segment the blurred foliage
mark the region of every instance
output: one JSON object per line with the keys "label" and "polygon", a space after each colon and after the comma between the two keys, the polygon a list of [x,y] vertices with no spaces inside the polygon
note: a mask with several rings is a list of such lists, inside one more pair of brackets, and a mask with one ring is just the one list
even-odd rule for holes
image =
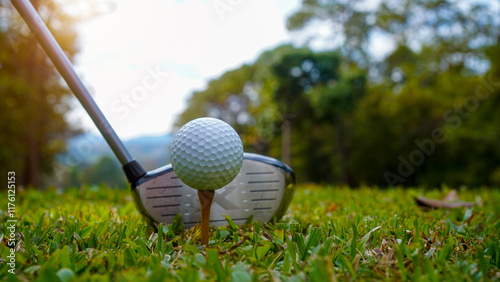
{"label": "blurred foliage", "polygon": [[[226,120],[240,132],[247,151],[254,151],[282,159],[293,167],[300,181],[343,183],[353,186],[363,183],[381,185],[416,185],[439,186],[444,183],[455,185],[498,185],[500,180],[500,137],[498,129],[500,125],[500,55],[499,39],[500,23],[494,9],[487,4],[463,1],[383,1],[375,8],[365,8],[362,1],[316,1],[304,0],[299,10],[288,19],[288,29],[304,33],[322,23],[331,26],[333,40],[344,39],[337,50],[320,52],[284,45],[263,53],[254,63],[229,72],[211,82],[206,90],[194,93],[185,112],[177,120],[178,127],[194,117],[213,116]],[[394,43],[394,48],[382,60],[371,57],[368,49],[372,36],[380,36]]]}
{"label": "blurred foliage", "polygon": [[127,183],[120,165],[114,156],[110,156],[104,155],[95,162],[87,163],[88,162],[83,162],[78,165],[72,166],[66,166],[62,168],[61,179],[51,184],[58,187],[80,187],[87,184],[104,184],[113,188],[123,188],[127,187]]}
{"label": "blurred foliage", "polygon": [[[70,100],[74,98],[36,39],[34,35],[9,1],[0,1],[0,121],[0,173],[5,176],[7,171],[15,171],[18,184],[35,186],[52,182],[54,175],[58,173],[54,158],[66,150],[66,139],[79,133],[79,130],[65,120],[65,115],[70,109]],[[113,10],[115,5],[109,1],[96,0],[81,2],[76,1],[61,3],[50,0],[32,0],[31,2],[67,56],[71,61],[78,51],[77,36],[75,29],[75,23],[93,18]]]}
{"label": "blurred foliage", "polygon": [[[2,16],[0,28],[0,121],[0,170],[2,175],[6,175],[6,171],[15,171],[19,185],[38,185],[42,179],[44,173],[52,172],[52,162],[56,154],[62,152],[65,148],[65,139],[75,133],[69,126],[63,116],[69,109],[68,98],[69,90],[61,81],[59,75],[20,16],[10,3],[3,1],[0,5],[0,12]],[[57,7],[53,1],[40,0],[32,2],[70,59],[78,50],[75,43],[76,35],[73,29],[74,20]]]}
{"label": "blurred foliage", "polygon": [[381,36],[387,40],[393,40],[397,46],[405,46],[428,53],[424,60],[417,62],[420,66],[426,65],[421,71],[426,71],[440,69],[444,70],[451,66],[467,63],[473,63],[484,58],[482,47],[495,44],[497,38],[500,33],[498,17],[498,9],[492,9],[493,4],[482,1],[450,0],[382,0],[376,7],[368,1],[360,0],[328,0],[324,1],[310,0],[302,0],[301,8],[288,18],[287,25],[288,29],[295,31],[313,29],[319,24],[325,24],[329,26],[333,37],[327,39],[343,39],[341,47],[343,57],[349,62],[353,61],[363,67],[373,67],[377,60],[370,56],[369,48],[373,36]]}

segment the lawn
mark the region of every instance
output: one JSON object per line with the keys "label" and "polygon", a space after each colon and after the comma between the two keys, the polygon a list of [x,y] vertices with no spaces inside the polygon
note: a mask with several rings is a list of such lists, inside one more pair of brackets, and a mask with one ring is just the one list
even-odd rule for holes
{"label": "lawn", "polygon": [[7,245],[9,234],[7,227],[7,192],[0,196],[2,207],[0,229],[2,234],[0,273],[1,279],[53,281],[89,280],[118,281],[145,279],[149,281],[171,280],[184,281],[200,280],[243,281],[259,280],[292,281],[310,280],[314,281],[343,280],[420,280],[424,281],[500,279],[500,245],[498,232],[500,228],[500,189],[458,190],[461,200],[482,202],[476,207],[425,211],[415,205],[413,198],[421,194],[431,198],[440,198],[449,188],[438,191],[428,191],[421,189],[386,189],[364,188],[352,189],[333,187],[299,186],[287,214],[280,223],[266,225],[255,223],[239,227],[228,219],[228,225],[213,232],[208,248],[199,247],[199,229],[184,230],[179,224],[160,225],[157,234],[143,221],[133,205],[129,191],[93,186],[80,189],[68,189],[64,192],[51,189],[45,191],[27,190],[16,194],[16,216],[18,220],[16,228],[16,276],[8,273],[7,257],[10,251]]}

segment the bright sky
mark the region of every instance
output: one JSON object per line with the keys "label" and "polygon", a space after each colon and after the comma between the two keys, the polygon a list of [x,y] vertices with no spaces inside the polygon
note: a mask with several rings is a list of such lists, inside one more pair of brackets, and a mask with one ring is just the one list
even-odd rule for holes
{"label": "bright sky", "polygon": [[[285,27],[285,21],[288,15],[299,7],[300,0],[186,0],[182,1],[148,0],[118,0],[114,11],[102,17],[80,24],[79,31],[81,51],[76,60],[77,71],[83,78],[101,109],[120,137],[127,139],[143,135],[159,135],[170,132],[175,118],[186,107],[186,100],[193,90],[202,89],[209,80],[217,77],[228,70],[237,67],[246,62],[253,62],[262,51],[290,41],[290,36]],[[79,120],[84,128],[97,132],[92,122],[77,103],[70,120]]]}

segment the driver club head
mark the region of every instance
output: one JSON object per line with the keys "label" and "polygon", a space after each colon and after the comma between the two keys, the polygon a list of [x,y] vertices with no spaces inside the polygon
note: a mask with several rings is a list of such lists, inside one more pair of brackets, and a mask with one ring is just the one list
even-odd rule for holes
{"label": "driver club head", "polygon": [[[224,216],[228,215],[237,225],[243,224],[252,217],[253,221],[260,221],[265,223],[279,220],[285,213],[292,199],[295,188],[295,176],[289,166],[275,159],[257,154],[245,153],[242,168],[234,180],[224,187],[217,190],[212,204],[210,216],[210,226],[225,226],[227,222]],[[177,214],[181,214],[181,220],[185,228],[190,228],[201,221],[201,212],[196,190],[183,183],[176,175],[171,165],[166,166],[150,171],[135,183],[132,187],[132,195],[137,208],[150,224],[154,226],[159,223],[171,223]]]}

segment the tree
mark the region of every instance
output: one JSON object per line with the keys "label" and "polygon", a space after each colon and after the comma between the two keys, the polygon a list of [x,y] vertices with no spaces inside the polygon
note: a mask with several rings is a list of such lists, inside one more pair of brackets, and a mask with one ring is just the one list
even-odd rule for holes
{"label": "tree", "polygon": [[281,157],[284,162],[290,164],[290,156],[292,129],[294,121],[304,119],[312,115],[312,110],[309,95],[313,92],[315,87],[321,87],[338,80],[338,76],[339,57],[334,53],[330,52],[316,54],[307,49],[298,49],[283,56],[281,60],[270,66],[273,74],[277,80],[277,86],[273,94],[273,98],[278,107],[278,109],[282,118],[281,122],[282,126],[281,136],[282,142]]}
{"label": "tree", "polygon": [[[384,186],[391,185],[401,185],[410,186],[418,184],[427,184],[424,174],[429,172],[430,164],[445,157],[440,142],[433,141],[430,146],[426,140],[432,140],[433,132],[436,128],[441,128],[443,123],[442,115],[449,101],[433,94],[439,87],[438,83],[420,88],[421,78],[412,78],[396,97],[392,92],[393,89],[381,86],[370,89],[355,111],[353,121],[356,126],[353,128],[352,149],[349,161],[349,166],[354,177],[353,182],[357,184],[364,183]],[[416,179],[421,177],[425,179]]]}
{"label": "tree", "polygon": [[[2,11],[2,20],[0,26],[0,94],[1,98],[0,109],[0,166],[1,171],[15,171],[18,185],[38,186],[42,175],[53,171],[53,160],[55,155],[64,151],[66,138],[78,132],[71,128],[63,116],[70,110],[68,93],[70,93],[66,85],[62,83],[59,75],[16,10],[10,4],[4,5],[5,1],[0,4]],[[31,1],[69,58],[71,60],[78,50],[76,43],[76,34],[73,26],[77,21],[97,15],[97,11],[91,9],[88,13],[77,18],[69,15],[63,8],[59,8],[54,1],[47,0]]]}
{"label": "tree", "polygon": [[[500,159],[500,153],[496,145],[500,140],[497,128],[500,121],[500,115],[497,110],[500,105],[500,77],[498,73],[498,63],[494,59],[496,52],[489,52],[492,64],[491,70],[483,76],[464,76],[459,68],[436,74],[419,73],[415,67],[425,54],[412,54],[399,61],[399,67],[406,70],[409,75],[404,77],[404,83],[400,82],[385,83],[371,88],[354,113],[354,123],[358,126],[354,128],[352,144],[354,148],[349,160],[349,166],[355,173],[355,183],[367,183],[385,186],[389,184],[411,186],[417,185],[438,186],[442,184],[475,186],[486,185],[498,185],[498,175]],[[490,50],[498,49],[498,45]]]}
{"label": "tree", "polygon": [[338,161],[334,162],[340,167],[340,178],[342,182],[351,186],[354,185],[348,163],[352,146],[352,131],[354,127],[352,116],[354,111],[357,107],[359,102],[364,96],[366,92],[366,73],[353,65],[352,67],[339,70],[338,78],[335,80],[331,80],[327,83],[314,88],[311,95],[313,107],[318,121],[324,124],[323,128],[330,127],[334,130],[333,136],[335,137],[336,142],[332,142],[335,146],[333,150],[338,156]]}
{"label": "tree", "polygon": [[484,59],[484,54],[482,46],[495,44],[500,31],[500,24],[497,20],[498,10],[494,9],[492,5],[478,1],[424,0],[384,0],[374,7],[367,7],[367,2],[359,0],[329,0],[325,1],[303,0],[300,9],[288,18],[287,25],[289,30],[297,31],[305,29],[319,22],[331,26],[331,39],[339,43],[343,55],[347,60],[357,62],[361,67],[368,68],[376,67],[378,61],[372,58],[369,49],[371,41],[374,36],[382,36],[385,40],[394,42],[396,46],[405,46],[415,51],[423,51],[425,47],[431,46],[431,60],[426,60],[425,71],[440,68],[443,72],[451,66],[462,65],[470,69],[475,69],[469,63]]}
{"label": "tree", "polygon": [[[475,1],[427,0],[382,0],[377,6],[367,7],[367,1],[327,1],[303,0],[300,9],[289,18],[287,24],[289,30],[298,31],[313,27],[318,23],[327,24],[331,27],[331,38],[338,43],[344,60],[341,69],[350,69],[359,72],[353,64],[361,67],[361,72],[369,73],[371,79],[366,86],[367,92],[352,109],[351,115],[347,112],[339,115],[341,123],[334,123],[337,130],[341,129],[340,125],[351,126],[352,132],[339,140],[347,141],[347,154],[344,158],[355,184],[361,183],[387,185],[386,172],[405,176],[398,179],[397,184],[408,185],[438,185],[442,183],[474,185],[500,183],[498,151],[493,144],[499,141],[497,131],[492,128],[498,126],[498,87],[498,44],[500,40],[500,25],[497,8],[489,3]],[[315,110],[323,113],[327,109],[334,109],[334,113],[342,113],[342,103],[328,103],[336,91],[329,91],[316,97],[314,93],[321,93],[318,87],[312,95]],[[371,57],[370,45],[376,36],[392,43],[395,48],[385,58]],[[422,140],[431,139],[435,130],[442,131],[446,140],[423,149]],[[489,95],[482,101],[475,93],[478,88]],[[343,83],[338,83],[338,90],[348,89],[345,78]],[[365,85],[357,78],[355,85]],[[407,172],[400,173],[403,167],[408,167]],[[340,74],[341,79],[350,75]],[[337,132],[337,138],[344,134]]]}

